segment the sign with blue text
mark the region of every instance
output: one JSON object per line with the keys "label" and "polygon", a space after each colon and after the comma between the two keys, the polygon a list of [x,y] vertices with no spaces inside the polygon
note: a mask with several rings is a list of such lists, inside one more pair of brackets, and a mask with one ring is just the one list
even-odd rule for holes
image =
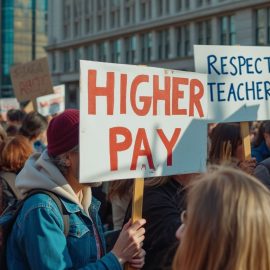
{"label": "sign with blue text", "polygon": [[270,120],[270,47],[231,46],[218,46],[194,45],[195,68],[196,72],[204,73],[208,74],[208,112],[209,122],[236,122],[262,120]]}
{"label": "sign with blue text", "polygon": [[207,76],[203,74],[140,66],[126,65],[86,61],[80,61],[81,72],[80,77],[80,181],[84,183],[119,179],[152,177],[204,171],[206,167],[207,143],[207,126],[206,122],[207,114]]}

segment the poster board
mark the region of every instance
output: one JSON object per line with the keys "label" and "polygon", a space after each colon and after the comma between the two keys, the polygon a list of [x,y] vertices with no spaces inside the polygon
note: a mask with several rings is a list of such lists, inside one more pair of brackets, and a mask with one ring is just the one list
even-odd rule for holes
{"label": "poster board", "polygon": [[81,183],[131,178],[140,178],[205,171],[206,164],[207,126],[205,122],[207,115],[207,76],[203,74],[138,66],[105,63],[88,61],[80,61],[81,72],[80,77],[80,179]]}
{"label": "poster board", "polygon": [[208,94],[209,122],[237,122],[263,120],[270,119],[270,47],[233,46],[220,46],[194,45],[195,68],[196,72],[204,73],[208,74]]}
{"label": "poster board", "polygon": [[37,108],[38,112],[44,116],[53,115],[63,112],[65,109],[65,85],[59,85],[53,87],[54,93],[49,95],[39,97],[36,99],[37,103]]}
{"label": "poster board", "polygon": [[4,99],[0,99],[0,113],[3,120],[6,121],[7,119],[6,114],[7,116],[7,111],[11,109],[20,109],[20,105],[16,98],[2,98]]}
{"label": "poster board", "polygon": [[23,64],[17,65],[11,68],[10,72],[11,76],[12,85],[14,90],[15,95],[19,102],[36,99],[34,98],[42,96],[53,93],[53,88],[51,80],[47,58],[42,58],[40,59]]}

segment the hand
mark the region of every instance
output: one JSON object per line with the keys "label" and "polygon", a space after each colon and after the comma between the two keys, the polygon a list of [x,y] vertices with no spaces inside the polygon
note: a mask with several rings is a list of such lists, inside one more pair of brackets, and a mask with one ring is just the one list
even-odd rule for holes
{"label": "hand", "polygon": [[249,174],[253,175],[255,167],[256,167],[256,163],[257,163],[255,158],[251,158],[250,160],[244,160],[238,163],[238,167],[245,172]]}
{"label": "hand", "polygon": [[141,248],[140,252],[136,255],[129,261],[128,261],[131,267],[135,269],[141,269],[143,266],[145,262],[145,257],[146,253],[144,249]]}
{"label": "hand", "polygon": [[[124,225],[122,230],[112,250],[112,251],[117,257],[120,263],[123,264],[127,262],[132,262],[132,258],[136,259],[138,254],[141,259],[142,255],[141,250],[142,250],[142,246],[144,238],[145,230],[142,226],[146,223],[146,219],[139,219],[141,220],[137,220],[133,225],[130,219],[125,225]],[[140,264],[140,262],[137,263]]]}

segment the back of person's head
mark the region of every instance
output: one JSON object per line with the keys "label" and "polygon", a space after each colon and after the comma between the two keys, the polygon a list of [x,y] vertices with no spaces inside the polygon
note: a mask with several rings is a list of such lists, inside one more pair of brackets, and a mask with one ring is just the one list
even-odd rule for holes
{"label": "back of person's head", "polygon": [[2,143],[1,148],[1,155],[0,153],[1,161],[1,170],[17,173],[21,170],[29,156],[32,154],[33,150],[31,145],[28,139],[20,135],[16,135],[18,136],[8,138]]}
{"label": "back of person's head", "polygon": [[15,125],[13,124],[19,125],[21,124],[26,114],[26,113],[18,109],[11,109],[7,111],[7,122],[8,120],[9,124],[11,124]]}
{"label": "back of person's head", "polygon": [[203,270],[218,270],[222,269],[235,270],[252,270],[256,269],[265,270],[270,270],[270,236],[269,232],[270,224],[270,193],[262,184],[253,177],[233,168],[220,167],[206,174],[191,185],[188,195],[186,221],[185,219],[179,246],[174,259],[174,270],[182,269]]}
{"label": "back of person's head", "polygon": [[7,138],[7,134],[5,130],[0,123],[0,144],[2,142]]}
{"label": "back of person's head", "polygon": [[6,129],[7,136],[12,137],[18,134],[19,132],[19,128],[15,125],[9,125]]}
{"label": "back of person's head", "polygon": [[20,129],[20,134],[26,137],[31,141],[34,140],[39,137],[42,133],[46,131],[48,125],[46,117],[43,116],[37,112],[29,112],[25,117],[22,123],[22,125]]}
{"label": "back of person's head", "polygon": [[211,163],[218,164],[222,161],[222,158],[224,154],[224,148],[226,144],[231,146],[230,147],[231,151],[230,155],[235,158],[236,156],[237,147],[241,144],[241,140],[240,125],[237,123],[221,123],[216,126],[213,129],[211,133],[210,140],[211,138],[211,145],[209,153],[209,160]]}
{"label": "back of person's head", "polygon": [[258,147],[265,139],[265,135],[266,135],[270,136],[270,120],[265,121],[261,122],[260,126],[259,126],[257,135],[254,141],[254,147]]}

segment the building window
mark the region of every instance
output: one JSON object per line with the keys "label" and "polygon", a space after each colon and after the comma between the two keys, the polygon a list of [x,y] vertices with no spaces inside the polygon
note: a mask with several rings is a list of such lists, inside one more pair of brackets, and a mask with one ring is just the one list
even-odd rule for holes
{"label": "building window", "polygon": [[203,4],[203,0],[197,0],[196,3],[197,1],[196,5],[197,3],[197,7],[201,7]]}
{"label": "building window", "polygon": [[162,13],[163,9],[163,0],[157,0],[157,14],[158,16],[162,16],[163,12]]}
{"label": "building window", "polygon": [[189,56],[191,55],[191,51],[190,36],[190,29],[189,25],[185,25],[184,28],[184,54],[185,56]]}
{"label": "building window", "polygon": [[185,9],[189,9],[190,7],[190,0],[185,0]]}
{"label": "building window", "polygon": [[97,30],[100,31],[105,30],[106,24],[106,1],[104,0],[98,0],[97,3]]}
{"label": "building window", "polygon": [[66,2],[64,2],[63,13],[63,38],[66,39],[70,37],[70,24],[71,12],[70,5]]}
{"label": "building window", "polygon": [[176,11],[181,11],[182,9],[182,0],[175,0],[175,5]]}
{"label": "building window", "polygon": [[56,71],[56,53],[54,52],[52,52],[51,56],[52,66],[52,70],[53,72]]}
{"label": "building window", "polygon": [[236,39],[235,24],[234,20],[235,22],[234,16],[224,16],[220,18],[220,43],[223,45],[232,45],[236,44]]}
{"label": "building window", "polygon": [[67,50],[63,52],[63,60],[64,68],[64,72],[69,72],[70,70],[70,54],[68,50]]}
{"label": "building window", "polygon": [[126,24],[130,24],[135,22],[135,4],[134,0],[128,0],[130,1],[125,1],[125,15],[124,13],[125,18],[125,22]]}
{"label": "building window", "polygon": [[141,58],[142,62],[147,62],[151,61],[151,57],[152,43],[152,33],[146,33],[141,35]]}
{"label": "building window", "polygon": [[134,64],[135,60],[135,51],[136,47],[135,40],[135,36],[131,36],[125,39],[126,62],[126,63],[130,64]]}
{"label": "building window", "polygon": [[74,69],[75,71],[79,71],[79,62],[81,58],[80,49],[81,48],[77,48],[75,49],[74,50]]}
{"label": "building window", "polygon": [[85,50],[86,59],[89,60],[94,60],[94,54],[93,45],[91,44],[92,45],[88,45]]}
{"label": "building window", "polygon": [[177,29],[176,27],[176,32],[177,38],[176,36],[177,46],[177,56],[180,56],[180,58],[183,54],[182,53],[182,46],[183,48],[182,43],[183,42],[182,35],[182,27],[178,27]]}
{"label": "building window", "polygon": [[104,62],[106,61],[106,46],[105,42],[103,42],[97,45],[99,46],[97,47],[98,51],[98,60]]}
{"label": "building window", "polygon": [[81,19],[82,15],[81,0],[76,0],[78,1],[74,1],[74,10],[73,8],[74,12],[74,33],[75,37],[80,36],[81,34]]}
{"label": "building window", "polygon": [[120,63],[121,61],[120,56],[121,58],[121,47],[120,40],[115,40],[111,42],[111,59],[113,63]]}
{"label": "building window", "polygon": [[201,21],[197,23],[196,24],[197,42],[199,44],[211,44],[212,42],[212,37],[211,24],[211,20],[206,20],[208,21]]}
{"label": "building window", "polygon": [[163,30],[158,32],[158,56],[160,60],[168,59],[169,57],[169,31],[167,30]]}
{"label": "building window", "polygon": [[270,8],[266,8],[264,9],[258,9],[256,12],[256,45],[269,45],[270,43]]}
{"label": "building window", "polygon": [[118,0],[115,0],[111,1],[111,9],[110,14],[111,22],[111,26],[112,28],[117,27],[121,26],[120,25],[120,1]]}

